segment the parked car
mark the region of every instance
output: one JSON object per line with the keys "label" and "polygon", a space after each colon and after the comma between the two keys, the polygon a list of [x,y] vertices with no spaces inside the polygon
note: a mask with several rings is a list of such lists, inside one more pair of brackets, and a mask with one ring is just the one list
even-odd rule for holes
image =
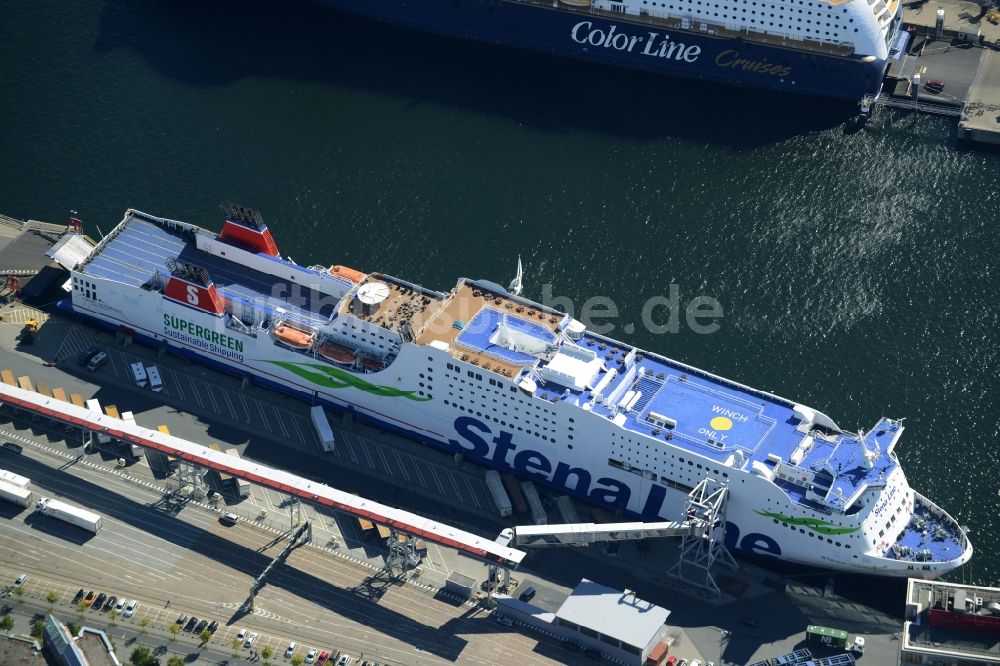
{"label": "parked car", "polygon": [[132,617],[136,611],[138,603],[137,600],[133,599],[127,605],[123,613],[124,617]]}
{"label": "parked car", "polygon": [[115,605],[114,609],[116,613],[121,614],[123,611],[126,604],[126,600],[123,596],[123,598],[119,599]]}
{"label": "parked car", "polygon": [[13,587],[20,587],[26,582],[27,578],[27,574],[21,574],[15,579]]}
{"label": "parked car", "polygon": [[76,361],[79,366],[85,366],[101,351],[99,347],[95,346],[92,346],[80,354]]}
{"label": "parked car", "polygon": [[201,620],[197,625],[194,630],[194,634],[199,634],[207,628],[208,622],[207,620]]}
{"label": "parked car", "polygon": [[88,591],[84,599],[84,604],[89,607],[93,604],[96,594],[94,591]]}
{"label": "parked car", "polygon": [[942,92],[945,87],[945,82],[941,80],[935,80],[928,80],[924,85],[925,90],[934,94],[938,94]]}
{"label": "parked car", "polygon": [[13,442],[6,442],[1,446],[7,450],[20,455],[23,451],[23,447],[20,445]]}
{"label": "parked car", "polygon": [[315,649],[310,649],[307,653],[305,660],[305,664],[313,664],[316,660],[318,656],[318,651]]}
{"label": "parked car", "polygon": [[238,522],[239,518],[237,514],[230,512],[226,512],[221,515],[219,519],[222,524],[227,525],[234,525]]}
{"label": "parked car", "polygon": [[322,650],[319,655],[316,661],[316,666],[324,666],[330,658],[330,654],[327,650]]}
{"label": "parked car", "polygon": [[184,628],[185,631],[192,631],[198,622],[198,618],[192,615],[185,625]]}
{"label": "parked car", "polygon": [[214,634],[217,630],[219,625],[218,621],[213,620],[208,626],[207,629],[209,632]]}
{"label": "parked car", "polygon": [[92,607],[96,610],[100,610],[103,606],[104,602],[107,597],[106,593],[100,592],[97,596],[93,603]]}
{"label": "parked car", "polygon": [[258,637],[258,633],[252,631],[248,636],[244,644],[244,648],[250,648]]}
{"label": "parked car", "polygon": [[236,638],[240,641],[243,641],[247,634],[247,630],[245,628],[241,628],[237,634]]}
{"label": "parked car", "polygon": [[108,354],[102,351],[96,354],[89,362],[87,365],[88,370],[92,372],[96,371],[100,367],[107,363],[109,359]]}
{"label": "parked car", "polygon": [[72,603],[75,604],[82,600],[85,594],[85,590],[81,588],[72,599]]}
{"label": "parked car", "polygon": [[116,596],[109,596],[107,600],[104,605],[103,610],[106,611],[110,611],[114,607],[118,600]]}
{"label": "parked car", "polygon": [[339,659],[336,664],[336,666],[348,666],[352,663],[352,658],[348,655],[344,654]]}
{"label": "parked car", "polygon": [[532,586],[528,586],[519,596],[519,600],[526,602],[530,601],[534,597],[536,593],[536,589]]}
{"label": "parked car", "polygon": [[175,623],[183,627],[188,620],[188,616],[186,613],[182,613],[178,615]]}
{"label": "parked car", "polygon": [[284,654],[285,658],[289,658],[293,655],[295,651],[297,646],[295,642],[290,642]]}

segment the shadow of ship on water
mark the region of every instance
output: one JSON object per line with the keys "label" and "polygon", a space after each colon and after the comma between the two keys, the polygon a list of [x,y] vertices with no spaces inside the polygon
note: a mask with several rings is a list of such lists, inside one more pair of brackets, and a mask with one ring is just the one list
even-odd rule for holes
{"label": "shadow of ship on water", "polygon": [[223,86],[250,76],[315,82],[407,98],[415,105],[426,102],[506,117],[533,128],[555,132],[588,131],[642,141],[670,137],[696,142],[710,142],[741,150],[771,144],[798,135],[841,126],[856,115],[856,106],[847,102],[765,92],[663,76],[501,46],[439,36],[356,17],[316,2],[293,0],[286,2],[220,0],[212,3],[148,0],[138,3],[106,2],[102,9],[96,49],[101,52],[128,48],[160,74],[190,86]]}

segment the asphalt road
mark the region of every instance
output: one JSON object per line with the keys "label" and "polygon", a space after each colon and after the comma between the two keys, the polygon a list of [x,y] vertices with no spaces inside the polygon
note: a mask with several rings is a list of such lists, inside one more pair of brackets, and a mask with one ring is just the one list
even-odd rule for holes
{"label": "asphalt road", "polygon": [[571,657],[558,646],[504,628],[475,609],[434,598],[429,592],[411,585],[388,584],[372,576],[372,571],[314,548],[298,547],[274,573],[258,596],[254,613],[243,617],[238,613],[251,583],[286,542],[279,536],[241,522],[232,528],[220,525],[214,512],[196,506],[173,503],[152,490],[133,485],[110,473],[74,462],[53,467],[53,460],[27,446],[21,456],[0,449],[0,467],[31,477],[36,494],[62,497],[101,513],[105,526],[97,536],[12,505],[3,504],[0,527],[0,574],[12,580],[19,572],[29,573],[28,592],[42,598],[49,588],[68,600],[80,586],[140,600],[140,610],[132,620],[118,619],[124,628],[147,619],[151,627],[166,628],[180,611],[225,623],[210,644],[224,651],[239,628],[245,626],[261,633],[256,648],[269,644],[276,649],[293,640],[304,646],[342,649],[392,663],[425,664],[456,662],[475,664],[512,663],[560,663]]}

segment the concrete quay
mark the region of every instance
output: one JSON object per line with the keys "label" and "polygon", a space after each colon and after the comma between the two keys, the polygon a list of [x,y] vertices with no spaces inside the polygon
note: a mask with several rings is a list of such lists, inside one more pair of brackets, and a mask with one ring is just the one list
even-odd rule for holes
{"label": "concrete quay", "polygon": [[[961,140],[976,144],[1000,144],[1000,20],[991,22],[988,6],[966,0],[945,0],[941,2],[915,2],[904,7],[903,22],[911,38],[903,53],[896,55],[888,70],[882,96],[876,101],[876,105],[956,117],[959,121],[957,137]],[[939,9],[944,11],[943,22],[939,33],[936,26]],[[927,88],[929,81],[940,82],[940,86]],[[918,74],[921,85],[914,85]]]}

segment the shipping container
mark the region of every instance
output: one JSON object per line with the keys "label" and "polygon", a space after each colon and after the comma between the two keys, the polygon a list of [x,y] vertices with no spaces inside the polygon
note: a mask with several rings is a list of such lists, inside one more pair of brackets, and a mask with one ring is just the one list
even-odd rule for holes
{"label": "shipping container", "polygon": [[510,473],[506,473],[501,476],[507,490],[515,512],[522,515],[528,513],[528,509],[527,504],[520,486],[515,476]]}
{"label": "shipping container", "polygon": [[0,469],[0,480],[18,487],[24,488],[30,490],[31,486],[31,480],[27,477],[22,476],[7,470]]}
{"label": "shipping container", "polygon": [[485,476],[486,484],[490,492],[496,506],[501,517],[506,517],[512,515],[512,505],[499,474],[496,470],[488,470]]}
{"label": "shipping container", "polygon": [[537,525],[543,525],[547,524],[547,515],[537,491],[534,485],[531,481],[522,481],[520,484],[528,504],[533,521]]}
{"label": "shipping container", "polygon": [[324,410],[322,406],[317,405],[310,408],[310,416],[322,448],[326,453],[335,450],[335,437]]}
{"label": "shipping container", "polygon": [[95,513],[52,498],[40,498],[36,504],[37,510],[43,514],[63,521],[86,530],[95,534],[99,532],[102,526],[102,517]]}
{"label": "shipping container", "polygon": [[845,649],[847,643],[848,635],[847,631],[816,625],[808,625],[806,632],[806,637],[807,643],[814,645],[820,645],[837,649]]}
{"label": "shipping container", "polygon": [[26,508],[31,504],[32,498],[32,494],[29,489],[15,485],[5,481],[0,480],[0,499],[20,506]]}

